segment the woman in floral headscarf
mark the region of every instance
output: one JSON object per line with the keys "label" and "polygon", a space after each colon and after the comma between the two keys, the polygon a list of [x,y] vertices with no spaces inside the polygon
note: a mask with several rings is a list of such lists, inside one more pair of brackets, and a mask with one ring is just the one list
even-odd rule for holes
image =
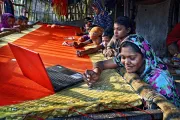
{"label": "woman in floral headscarf", "polygon": [[5,31],[16,31],[20,32],[21,31],[17,28],[15,28],[13,27],[15,22],[15,19],[13,15],[9,13],[4,13],[1,17],[0,30],[0,32]]}
{"label": "woman in floral headscarf", "polygon": [[143,81],[151,85],[154,90],[155,88],[155,90],[177,106],[180,107],[180,98],[177,93],[172,76],[168,73],[167,66],[163,64],[163,63],[155,54],[148,42],[141,36],[134,34],[132,34],[124,39],[121,44],[120,47],[120,54],[119,56],[109,60],[97,62],[94,67],[94,70],[88,70],[85,72],[85,76],[88,80],[88,84],[92,85],[94,83],[98,80],[101,72],[105,69],[110,69],[120,67],[125,67],[127,73],[134,73],[138,74]]}

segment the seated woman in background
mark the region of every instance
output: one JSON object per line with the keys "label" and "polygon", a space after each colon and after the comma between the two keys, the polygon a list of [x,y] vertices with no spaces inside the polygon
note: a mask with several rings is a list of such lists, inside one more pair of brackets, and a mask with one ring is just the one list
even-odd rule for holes
{"label": "seated woman in background", "polygon": [[179,62],[179,66],[180,64],[180,23],[176,24],[174,28],[172,30],[168,35],[166,41],[166,45],[167,43],[168,50],[170,54],[173,58],[172,61]]}
{"label": "seated woman in background", "polygon": [[109,34],[113,35],[113,22],[112,18],[108,12],[106,11],[105,10],[103,7],[101,0],[95,0],[92,4],[92,8],[95,13],[92,25],[96,25],[104,29],[105,32]]}
{"label": "seated woman in background", "polygon": [[168,35],[166,41],[166,45],[167,43],[169,53],[173,56],[176,54],[178,54],[180,50],[180,23],[176,24],[174,28],[172,30]]}
{"label": "seated woman in background", "polygon": [[90,31],[89,33],[90,39],[85,41],[86,42],[79,42],[81,43],[74,42],[73,45],[75,48],[81,48],[89,44],[94,43],[96,44],[94,45],[98,45],[103,41],[101,40],[102,36],[104,30],[100,27],[93,27]]}
{"label": "seated woman in background", "polygon": [[120,46],[120,55],[117,57],[104,61],[100,61],[96,63],[93,70],[86,70],[85,74],[84,75],[87,81],[90,86],[94,84],[99,78],[102,71],[106,69],[113,69],[119,67],[125,67],[127,73],[135,73],[139,75],[141,79],[142,80],[148,84],[150,84],[152,87],[154,89],[159,93],[165,97],[170,101],[176,105],[178,107],[180,107],[180,98],[177,93],[177,89],[176,88],[172,77],[168,71],[167,66],[163,64],[161,60],[155,54],[148,42],[142,37],[138,35],[134,34],[129,36],[123,40]]}
{"label": "seated woman in background", "polygon": [[0,32],[5,31],[15,31],[20,32],[20,29],[15,27],[13,27],[15,22],[15,19],[13,15],[9,13],[4,13],[1,17]]}
{"label": "seated woman in background", "polygon": [[107,45],[109,42],[112,36],[105,32],[104,32],[102,36],[102,43],[93,48],[88,48],[90,49],[79,51],[81,50],[77,50],[77,55],[78,57],[82,57],[82,56],[94,53],[98,52],[99,50],[103,50],[103,52],[105,48],[106,50]]}
{"label": "seated woman in background", "polygon": [[114,35],[110,42],[108,43],[106,52],[104,53],[106,57],[112,57],[117,56],[119,52],[119,48],[122,40],[129,35],[135,32],[134,31],[134,30],[132,22],[133,21],[129,20],[131,19],[125,16],[121,16],[117,18],[114,24]]}

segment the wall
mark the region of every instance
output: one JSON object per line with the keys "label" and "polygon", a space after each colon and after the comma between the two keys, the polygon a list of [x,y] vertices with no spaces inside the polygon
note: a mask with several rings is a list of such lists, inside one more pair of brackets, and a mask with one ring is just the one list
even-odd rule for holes
{"label": "wall", "polygon": [[168,20],[170,4],[170,0],[166,0],[166,1],[161,3],[150,5],[138,5],[138,10],[136,18],[136,32],[141,35],[146,39],[147,39],[152,46],[157,55],[161,57],[167,54],[166,49],[166,43],[165,45],[166,38],[168,31]]}

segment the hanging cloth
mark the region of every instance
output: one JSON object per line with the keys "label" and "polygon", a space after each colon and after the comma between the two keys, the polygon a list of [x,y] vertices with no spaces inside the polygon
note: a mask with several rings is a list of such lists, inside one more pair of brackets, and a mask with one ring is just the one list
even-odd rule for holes
{"label": "hanging cloth", "polygon": [[66,0],[52,0],[52,5],[53,9],[56,13],[57,14],[60,16],[62,15],[67,16],[68,12],[67,13],[68,9],[68,1]]}

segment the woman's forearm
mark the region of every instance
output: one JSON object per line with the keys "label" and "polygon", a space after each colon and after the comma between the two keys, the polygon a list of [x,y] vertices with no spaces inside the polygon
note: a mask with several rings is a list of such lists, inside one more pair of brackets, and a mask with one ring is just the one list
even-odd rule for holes
{"label": "woman's forearm", "polygon": [[13,31],[13,28],[1,28],[1,31]]}
{"label": "woman's forearm", "polygon": [[98,68],[102,71],[106,69],[114,69],[118,67],[119,66],[115,63],[114,63],[113,59],[108,59],[108,60],[96,62],[94,65],[94,68]]}
{"label": "woman's forearm", "polygon": [[98,46],[94,48],[90,48],[81,52],[83,53],[81,54],[85,55],[94,53],[99,52],[97,51],[103,48],[102,46]]}
{"label": "woman's forearm", "polygon": [[101,73],[102,72],[100,68],[97,67],[93,69],[94,72],[98,74],[99,77]]}

